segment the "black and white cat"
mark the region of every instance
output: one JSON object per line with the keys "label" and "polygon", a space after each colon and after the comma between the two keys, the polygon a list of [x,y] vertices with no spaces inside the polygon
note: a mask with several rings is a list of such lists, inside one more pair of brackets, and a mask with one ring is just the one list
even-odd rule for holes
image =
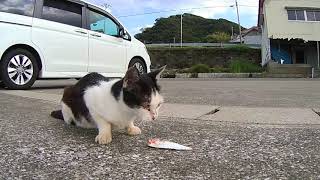
{"label": "black and white cat", "polygon": [[160,107],[163,102],[163,98],[160,94],[160,88],[157,82],[158,79],[165,68],[165,66],[151,73],[140,75],[138,71],[134,66],[128,69],[124,78],[120,80],[111,80],[97,73],[90,73],[78,81],[75,85],[65,88],[61,104],[62,109],[51,113],[51,116],[55,118],[64,120],[68,124],[74,124],[77,126],[84,128],[98,128],[99,133],[94,140],[100,144],[109,144],[112,140],[112,135],[111,130],[113,126],[120,128],[126,128],[129,135],[136,135],[141,134],[140,128],[134,125],[134,120],[155,120],[158,116],[158,112]]}

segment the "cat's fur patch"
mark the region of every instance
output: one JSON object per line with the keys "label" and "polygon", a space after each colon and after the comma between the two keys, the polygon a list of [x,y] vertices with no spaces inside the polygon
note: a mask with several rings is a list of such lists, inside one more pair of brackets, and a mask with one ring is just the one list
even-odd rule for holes
{"label": "cat's fur patch", "polygon": [[130,67],[123,79],[119,80],[111,80],[97,73],[90,73],[78,81],[75,85],[65,88],[61,104],[62,109],[51,113],[51,116],[58,119],[63,119],[66,123],[85,128],[99,128],[99,133],[95,141],[101,144],[106,144],[112,141],[111,129],[113,126],[120,128],[126,128],[129,135],[136,135],[141,133],[140,129],[134,125],[134,120],[155,120],[158,116],[158,112],[160,107],[163,102],[163,98],[160,94],[160,87],[157,82],[157,80],[165,68],[165,67],[150,73],[140,75],[135,67]]}

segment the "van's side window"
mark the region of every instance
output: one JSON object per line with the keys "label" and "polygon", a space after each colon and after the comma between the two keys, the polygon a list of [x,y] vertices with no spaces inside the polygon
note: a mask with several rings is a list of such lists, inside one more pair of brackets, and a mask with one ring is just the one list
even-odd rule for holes
{"label": "van's side window", "polygon": [[66,1],[48,0],[44,0],[44,3],[42,13],[42,18],[44,19],[53,21],[69,25],[78,27],[82,27],[82,6],[78,4]]}
{"label": "van's side window", "polygon": [[0,0],[0,12],[6,12],[21,15],[29,16],[33,16],[35,1],[36,0]]}
{"label": "van's side window", "polygon": [[90,30],[99,32],[103,33],[107,35],[114,36],[118,36],[119,34],[119,27],[113,20],[108,17],[93,11],[89,10],[89,28]]}

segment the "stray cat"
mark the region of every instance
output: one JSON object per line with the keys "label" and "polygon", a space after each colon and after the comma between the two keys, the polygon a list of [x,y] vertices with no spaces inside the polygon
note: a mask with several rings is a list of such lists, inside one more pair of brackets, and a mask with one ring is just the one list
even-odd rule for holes
{"label": "stray cat", "polygon": [[111,130],[112,126],[120,128],[126,128],[129,135],[136,135],[141,134],[140,128],[134,125],[134,120],[155,120],[158,116],[158,112],[160,107],[163,102],[163,98],[160,94],[160,87],[157,82],[157,80],[165,68],[165,66],[155,71],[147,74],[140,75],[137,69],[134,67],[129,68],[123,79],[112,80],[97,73],[90,73],[79,80],[75,85],[65,88],[61,104],[62,109],[51,113],[51,116],[55,118],[64,120],[68,124],[73,124],[79,127],[86,128],[98,128],[99,132],[95,139],[96,142],[100,144],[109,144],[112,140],[112,135]]}

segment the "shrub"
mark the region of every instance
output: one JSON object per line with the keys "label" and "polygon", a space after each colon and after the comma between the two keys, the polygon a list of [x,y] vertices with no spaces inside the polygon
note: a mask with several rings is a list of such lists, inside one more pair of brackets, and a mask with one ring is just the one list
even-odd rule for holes
{"label": "shrub", "polygon": [[217,42],[221,43],[221,47],[222,45],[222,43],[227,42],[230,40],[230,35],[224,32],[216,32],[216,33],[209,35],[206,37],[207,42],[213,43],[211,42]]}
{"label": "shrub", "polygon": [[174,70],[165,70],[161,75],[162,78],[175,78],[176,76],[176,71]]}
{"label": "shrub", "polygon": [[259,66],[248,61],[242,60],[243,59],[239,59],[232,61],[229,66],[230,69],[232,73],[249,73],[262,72],[262,68]]}
{"label": "shrub", "polygon": [[198,64],[193,66],[189,69],[190,74],[191,73],[210,73],[211,71],[210,67],[208,65],[202,64]]}
{"label": "shrub", "polygon": [[180,69],[189,68],[194,65],[201,64],[206,64],[210,67],[227,67],[232,60],[237,58],[250,60],[252,63],[259,64],[261,60],[261,49],[251,49],[247,52],[242,53],[235,50],[231,50],[227,48],[210,48],[198,47],[196,48],[192,47],[178,48],[148,48],[148,49],[152,63],[151,63],[153,68],[160,67],[164,65],[168,65],[167,68],[170,69]]}
{"label": "shrub", "polygon": [[183,68],[185,69],[180,69],[176,71],[179,73],[189,73],[190,72],[190,68]]}
{"label": "shrub", "polygon": [[229,73],[230,71],[230,69],[229,68],[215,67],[216,68],[211,68],[211,73]]}
{"label": "shrub", "polygon": [[242,53],[246,53],[250,51],[250,50],[254,50],[253,49],[246,45],[237,45],[233,46],[230,46],[226,48],[232,51]]}

